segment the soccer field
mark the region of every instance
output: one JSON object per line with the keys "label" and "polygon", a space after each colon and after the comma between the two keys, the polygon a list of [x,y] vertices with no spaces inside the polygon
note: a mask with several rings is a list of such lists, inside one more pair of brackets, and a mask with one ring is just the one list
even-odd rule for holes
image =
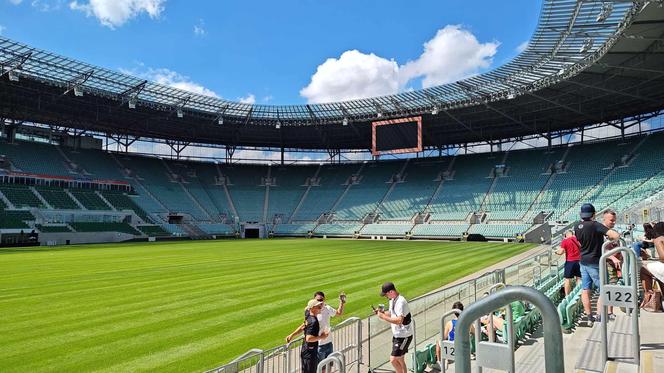
{"label": "soccer field", "polygon": [[254,347],[265,348],[282,343],[285,336],[300,323],[305,303],[317,289],[325,291],[330,304],[336,307],[338,292],[344,290],[348,296],[346,316],[367,316],[370,304],[385,302],[378,296],[380,284],[392,280],[407,298],[415,297],[533,247],[527,244],[283,239],[275,240],[188,241],[184,242],[115,244],[45,249],[0,249],[0,372],[59,372],[102,371],[111,372],[148,370],[197,372],[219,365]]}

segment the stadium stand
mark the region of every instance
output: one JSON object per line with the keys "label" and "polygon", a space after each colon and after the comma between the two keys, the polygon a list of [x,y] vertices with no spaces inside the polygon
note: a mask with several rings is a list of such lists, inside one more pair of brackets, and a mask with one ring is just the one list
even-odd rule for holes
{"label": "stadium stand", "polygon": [[62,151],[67,157],[78,169],[80,173],[94,179],[125,180],[125,176],[119,166],[113,159],[111,155],[103,151],[86,149],[75,149],[65,146],[61,146]]}
{"label": "stadium stand", "polygon": [[319,166],[291,166],[289,167],[271,167],[271,174],[272,181],[269,187],[267,216],[266,217],[266,222],[271,222],[276,219],[282,222],[290,222],[291,216],[307,189],[306,183],[307,179],[314,176]]}
{"label": "stadium stand", "polygon": [[40,186],[35,188],[36,192],[40,195],[47,201],[49,205],[55,209],[80,209],[77,203],[68,195],[66,191],[60,188]]}
{"label": "stadium stand", "polygon": [[530,228],[530,224],[472,224],[468,232],[470,234],[480,234],[488,238],[514,238],[518,234],[523,234]]}
{"label": "stadium stand", "polygon": [[45,208],[46,206],[35,194],[30,187],[23,185],[16,185],[2,184],[0,186],[0,190],[3,194],[16,208],[29,207],[41,208]]}
{"label": "stadium stand", "polygon": [[200,223],[196,225],[203,231],[208,234],[215,235],[225,235],[227,236],[236,234],[232,226],[227,224],[211,223]]}
{"label": "stadium stand", "polygon": [[[4,155],[6,159],[9,159],[15,170],[20,171],[44,175],[67,176],[72,176],[73,172],[67,167],[66,162],[58,150],[56,146],[29,141],[16,141],[13,145],[2,140],[0,143],[0,154]],[[50,161],[44,162],[45,158]]]}
{"label": "stadium stand", "polygon": [[69,225],[76,231],[79,232],[118,232],[131,234],[136,235],[141,235],[141,233],[133,227],[127,223],[107,222],[74,222]]}
{"label": "stadium stand", "polygon": [[381,235],[403,237],[410,232],[413,227],[413,224],[367,224],[362,228],[361,232],[360,232],[362,236],[383,236]]}
{"label": "stadium stand", "polygon": [[167,236],[171,234],[169,233],[159,226],[157,225],[139,225],[135,227],[139,230],[139,231],[148,236]]}
{"label": "stadium stand", "polygon": [[314,230],[316,224],[312,223],[294,224],[278,224],[274,225],[272,229],[275,236],[300,236],[305,235]]}
{"label": "stadium stand", "polygon": [[358,171],[360,166],[356,164],[343,164],[339,165],[322,165],[318,175],[318,183],[310,188],[306,196],[304,196],[300,208],[293,214],[292,221],[312,221],[317,219],[324,213],[330,212],[335,204],[345,191],[347,186],[343,185],[348,182],[352,175]]}
{"label": "stadium stand", "polygon": [[[140,207],[128,196],[125,193],[116,191],[102,191],[101,194],[115,209],[120,210],[132,210],[142,219],[147,222],[151,221],[150,220],[144,210]],[[142,200],[150,200],[146,198]]]}
{"label": "stadium stand", "polygon": [[264,216],[266,189],[265,182],[268,175],[269,168],[265,166],[239,165],[221,167],[222,174],[227,177],[228,181],[227,187],[239,216],[240,221],[264,222]]}
{"label": "stadium stand", "polygon": [[73,231],[66,225],[46,225],[36,224],[35,227],[36,228],[41,232],[54,233],[68,233]]}
{"label": "stadium stand", "polygon": [[33,214],[28,211],[2,211],[0,214],[0,226],[4,229],[27,229],[31,227],[25,222],[36,220]]}
{"label": "stadium stand", "polygon": [[91,190],[84,190],[70,189],[69,191],[74,197],[78,201],[88,210],[111,210],[111,207],[105,202],[101,198],[95,191]]}
{"label": "stadium stand", "polygon": [[317,235],[340,236],[352,236],[362,228],[362,223],[331,223],[329,224],[322,224],[317,227],[313,232]]}
{"label": "stadium stand", "polygon": [[470,226],[469,224],[420,224],[415,226],[412,230],[412,234],[415,236],[430,237],[438,237],[459,238],[466,232],[467,232]]}

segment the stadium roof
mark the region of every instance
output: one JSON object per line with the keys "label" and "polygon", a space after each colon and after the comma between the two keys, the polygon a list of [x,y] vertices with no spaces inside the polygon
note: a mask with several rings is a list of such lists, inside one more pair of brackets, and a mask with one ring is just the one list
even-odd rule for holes
{"label": "stadium roof", "polygon": [[423,145],[430,147],[553,132],[664,109],[664,10],[659,2],[634,1],[544,0],[538,25],[525,51],[508,63],[490,72],[448,84],[394,95],[323,104],[275,106],[247,104],[196,94],[64,57],[0,37],[0,117],[51,124],[108,133],[201,143],[312,149],[368,149],[371,145],[371,121],[381,119],[423,115]]}

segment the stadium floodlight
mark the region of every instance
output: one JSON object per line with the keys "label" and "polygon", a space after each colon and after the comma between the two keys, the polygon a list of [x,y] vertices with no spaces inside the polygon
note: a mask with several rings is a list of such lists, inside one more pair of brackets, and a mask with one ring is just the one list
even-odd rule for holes
{"label": "stadium floodlight", "polygon": [[436,106],[432,109],[431,114],[433,115],[437,115],[439,112],[439,110],[437,106]]}
{"label": "stadium floodlight", "polygon": [[281,122],[279,121],[277,121],[275,127],[276,129],[280,129],[281,127]]}
{"label": "stadium floodlight", "polygon": [[9,81],[16,82],[20,81],[19,80],[19,74],[13,70],[9,70],[8,73],[8,77]]}
{"label": "stadium floodlight", "polygon": [[79,97],[83,96],[83,92],[81,88],[79,86],[75,86],[73,90],[74,92],[74,96]]}
{"label": "stadium floodlight", "polygon": [[182,108],[178,108],[176,112],[178,118],[183,118],[184,114]]}
{"label": "stadium floodlight", "polygon": [[347,117],[344,117],[342,121],[342,125],[345,126],[347,126],[349,123],[349,121]]}
{"label": "stadium floodlight", "polygon": [[597,17],[596,21],[599,22],[603,22],[611,15],[613,8],[613,3],[603,3],[601,12],[600,13]]}
{"label": "stadium floodlight", "polygon": [[512,91],[510,91],[507,95],[507,99],[511,99],[509,100],[516,98],[516,93]]}
{"label": "stadium floodlight", "polygon": [[579,51],[580,53],[584,53],[589,51],[593,46],[594,42],[592,38],[586,38],[582,46]]}
{"label": "stadium floodlight", "polygon": [[128,100],[128,105],[129,109],[135,109],[136,107],[137,100],[136,97],[130,97]]}
{"label": "stadium floodlight", "polygon": [[377,112],[377,118],[381,118],[383,116],[382,112]]}
{"label": "stadium floodlight", "polygon": [[218,118],[218,123],[219,125],[223,125],[224,123],[223,115],[222,117],[221,114]]}

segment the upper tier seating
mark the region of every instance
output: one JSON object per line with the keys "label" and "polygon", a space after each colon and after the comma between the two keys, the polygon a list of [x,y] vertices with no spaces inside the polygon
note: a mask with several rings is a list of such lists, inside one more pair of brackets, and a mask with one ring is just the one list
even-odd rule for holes
{"label": "upper tier seating", "polygon": [[307,188],[305,182],[307,178],[313,177],[319,166],[293,166],[285,167],[273,166],[271,170],[271,176],[276,184],[269,187],[269,201],[267,215],[267,222],[271,221],[272,217],[278,214],[283,216],[282,222],[288,222],[291,216],[301,199]]}
{"label": "upper tier seating", "polygon": [[350,177],[359,170],[360,165],[356,164],[344,164],[340,165],[322,165],[318,175],[320,182],[318,186],[312,186],[304,199],[300,208],[293,216],[292,220],[297,221],[312,221],[318,219],[320,215],[326,212],[330,212],[333,206],[345,190],[346,186],[342,184],[347,182]]}
{"label": "upper tier seating", "polygon": [[110,154],[100,150],[80,149],[75,149],[63,146],[61,148],[66,155],[78,168],[79,172],[93,179],[125,180],[125,177],[119,164],[114,160]]}
{"label": "upper tier seating", "polygon": [[91,210],[111,210],[111,208],[96,194],[94,190],[86,190],[70,189],[69,191],[86,209]]}
{"label": "upper tier seating", "polygon": [[120,210],[132,210],[147,223],[151,221],[148,217],[144,210],[137,205],[132,198],[128,197],[125,193],[117,191],[102,191],[100,192],[103,196],[115,209]]}
{"label": "upper tier seating", "polygon": [[465,220],[470,212],[478,211],[485,196],[492,182],[491,171],[496,165],[502,163],[503,153],[496,154],[478,154],[457,156],[453,167],[454,173],[453,180],[444,180],[441,191],[431,203],[429,210],[433,220]]}
{"label": "upper tier seating", "polygon": [[47,201],[49,205],[55,209],[81,209],[78,205],[65,191],[60,188],[40,186],[35,188],[40,195]]}
{"label": "upper tier seating", "polygon": [[391,192],[381,204],[379,208],[381,220],[410,220],[417,212],[423,212],[441,182],[436,180],[449,167],[449,159],[443,159],[419,160],[411,160],[405,171],[404,182],[397,183]]}
{"label": "upper tier seating", "polygon": [[68,168],[65,160],[54,145],[25,141],[17,141],[13,144],[11,144],[0,140],[0,154],[4,156],[11,161],[12,165],[20,171],[44,175],[65,176],[71,176],[75,175]]}
{"label": "upper tier seating", "polygon": [[235,207],[239,215],[240,221],[251,221],[260,222],[264,221],[264,212],[266,188],[263,179],[267,177],[268,171],[266,166],[241,165],[235,165],[231,166],[225,165],[221,168],[221,172],[229,179],[230,185],[227,186]]}
{"label": "upper tier seating", "polygon": [[390,182],[393,175],[397,175],[404,165],[404,161],[396,161],[392,162],[378,163],[372,162],[365,164],[360,174],[360,181],[356,184],[352,184],[335,209],[335,220],[359,220],[365,217],[368,213],[372,212],[376,209],[377,205],[383,198],[392,185]]}

